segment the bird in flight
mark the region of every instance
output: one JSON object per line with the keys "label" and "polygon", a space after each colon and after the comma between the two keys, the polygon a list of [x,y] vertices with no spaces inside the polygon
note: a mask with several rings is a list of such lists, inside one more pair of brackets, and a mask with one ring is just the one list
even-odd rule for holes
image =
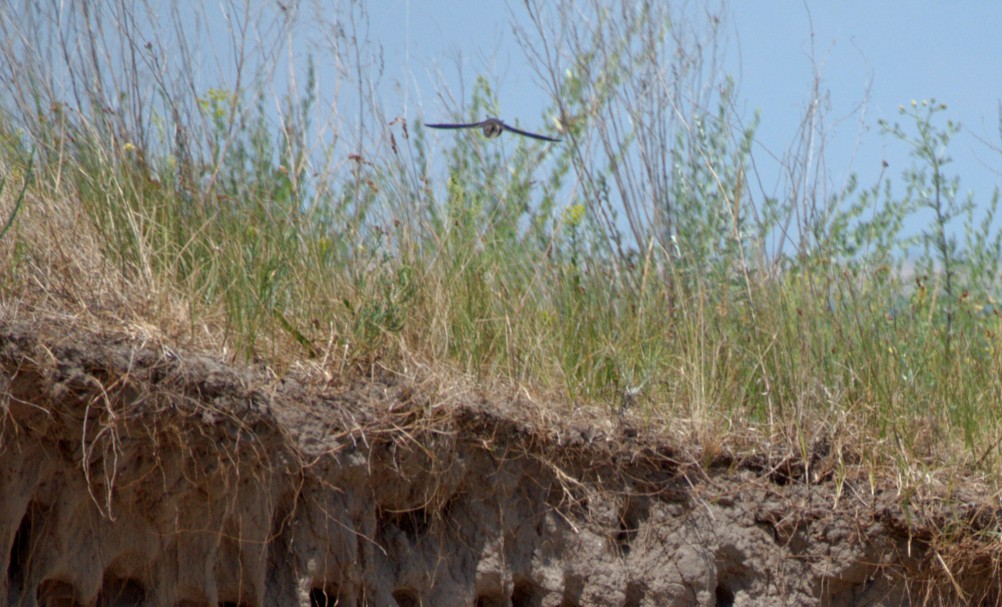
{"label": "bird in flight", "polygon": [[507,131],[539,140],[553,142],[559,142],[559,139],[525,131],[511,126],[496,118],[488,118],[485,120],[474,123],[448,123],[426,124],[425,126],[433,128],[444,129],[481,128],[484,135],[488,138],[494,138],[500,136],[503,131]]}

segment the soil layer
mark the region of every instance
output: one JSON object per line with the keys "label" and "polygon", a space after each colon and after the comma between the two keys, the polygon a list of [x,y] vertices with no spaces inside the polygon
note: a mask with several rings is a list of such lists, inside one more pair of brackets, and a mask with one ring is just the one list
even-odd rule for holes
{"label": "soil layer", "polygon": [[901,495],[831,466],[825,441],[816,441],[807,460],[778,455],[700,457],[625,416],[611,419],[534,403],[514,390],[446,389],[436,382],[378,374],[346,383],[330,381],[315,372],[273,373],[223,364],[213,356],[179,352],[140,336],[7,321],[0,329],[0,605],[50,605],[553,606],[600,605],[638,606],[995,604],[998,598],[997,561],[973,549],[962,559],[965,537],[952,537],[952,554],[936,545],[952,521],[972,537],[998,526],[995,511],[956,499],[902,500]]}

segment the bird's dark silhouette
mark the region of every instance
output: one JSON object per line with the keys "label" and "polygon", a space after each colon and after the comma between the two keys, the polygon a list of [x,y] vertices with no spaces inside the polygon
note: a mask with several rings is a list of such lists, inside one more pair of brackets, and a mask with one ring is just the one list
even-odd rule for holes
{"label": "bird's dark silhouette", "polygon": [[473,123],[444,123],[426,124],[427,127],[439,129],[452,129],[481,128],[484,135],[488,138],[494,138],[500,136],[503,131],[507,131],[538,140],[553,142],[559,142],[560,139],[546,136],[522,130],[511,126],[496,118],[489,118],[482,121]]}

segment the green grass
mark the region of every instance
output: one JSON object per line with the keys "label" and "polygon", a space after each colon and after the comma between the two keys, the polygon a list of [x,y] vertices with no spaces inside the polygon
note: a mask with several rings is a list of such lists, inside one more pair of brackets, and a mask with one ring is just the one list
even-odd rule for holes
{"label": "green grass", "polygon": [[[775,198],[751,191],[753,128],[740,128],[731,110],[736,93],[722,76],[719,94],[688,110],[699,129],[687,131],[659,109],[628,105],[638,77],[656,68],[625,43],[612,57],[581,49],[576,67],[587,79],[549,66],[557,115],[580,115],[559,147],[458,135],[439,163],[419,124],[378,126],[372,146],[326,146],[307,136],[319,113],[313,79],[282,102],[282,121],[270,120],[262,89],[159,89],[143,120],[99,110],[101,98],[135,101],[146,88],[142,73],[127,73],[120,91],[90,91],[96,98],[79,108],[50,86],[57,67],[36,61],[20,81],[28,98],[8,99],[0,114],[0,168],[25,180],[26,198],[12,182],[0,197],[0,211],[13,222],[0,243],[3,301],[29,300],[40,283],[79,302],[100,295],[54,269],[52,233],[64,248],[83,238],[99,245],[76,248],[86,266],[119,278],[128,304],[104,315],[169,328],[171,337],[281,370],[306,359],[345,377],[381,366],[399,370],[415,360],[446,372],[516,382],[562,401],[595,405],[614,415],[627,400],[636,412],[713,447],[741,435],[803,451],[825,436],[872,468],[899,470],[916,467],[998,470],[1002,383],[997,236],[964,199],[943,155],[955,126],[940,126],[945,107],[933,102],[902,109],[902,125],[886,125],[887,136],[907,141],[914,150],[905,193],[896,196],[884,182],[860,191],[853,183],[832,197],[821,196],[826,177],[790,158],[788,191]],[[648,14],[598,25],[670,50],[663,32],[639,27]],[[937,210],[933,229],[917,241],[899,236],[903,219],[924,208]],[[497,101],[483,78],[469,103],[471,117],[490,112]],[[68,65],[85,81],[109,83],[99,62]],[[671,131],[664,141],[648,141],[645,119]],[[31,48],[7,47],[2,60],[7,68]],[[81,217],[71,231],[57,226],[59,214]],[[904,250],[929,243],[915,263]],[[639,127],[619,129],[625,111]],[[931,183],[941,198],[923,198]]]}

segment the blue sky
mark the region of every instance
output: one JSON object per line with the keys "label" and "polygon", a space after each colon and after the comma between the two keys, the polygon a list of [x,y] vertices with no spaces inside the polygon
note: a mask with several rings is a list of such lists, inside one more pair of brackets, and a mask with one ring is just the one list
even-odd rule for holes
{"label": "blue sky", "polygon": [[[809,3],[801,0],[757,1],[728,2],[725,21],[725,69],[737,78],[740,106],[749,118],[757,109],[762,117],[757,138],[759,159],[782,155],[791,144],[808,101],[814,72],[822,76],[822,86],[829,94],[827,164],[836,187],[851,171],[858,174],[862,185],[872,184],[880,173],[882,160],[890,161],[889,175],[895,177],[910,164],[906,148],[879,134],[877,119],[899,120],[898,105],[933,97],[949,106],[942,118],[961,122],[965,130],[957,135],[951,148],[953,172],[962,176],[962,190],[974,190],[978,204],[984,204],[1001,181],[1002,154],[977,141],[979,137],[1000,148],[999,103],[1002,98],[1002,41],[997,30],[1002,21],[1002,2],[915,1],[906,3],[866,0]],[[477,73],[488,76],[498,94],[502,118],[516,120],[529,129],[542,121],[547,98],[515,42],[509,17],[521,14],[521,2],[470,3],[440,0],[392,0],[368,5],[372,39],[383,45],[386,60],[385,93],[397,96],[400,115],[428,120],[448,118],[450,109],[436,94],[443,84],[459,95],[459,71],[465,76],[467,91]]]}
{"label": "blue sky", "polygon": [[[741,92],[749,107],[759,108],[763,114],[759,137],[768,145],[778,147],[791,138],[807,98],[807,88],[814,69],[818,69],[831,96],[831,118],[847,118],[839,127],[828,161],[832,171],[845,171],[853,160],[853,169],[862,175],[879,173],[881,159],[892,161],[892,175],[907,164],[906,150],[877,135],[876,119],[898,120],[898,105],[933,97],[949,106],[944,116],[962,123],[965,131],[957,135],[952,152],[955,170],[979,196],[987,197],[998,183],[1002,156],[976,141],[978,136],[999,148],[999,102],[1002,97],[1002,50],[997,25],[1002,22],[1002,2],[914,2],[906,3],[850,1],[806,3],[789,0],[771,0],[767,2],[734,2],[732,28],[736,42],[731,63],[738,71]],[[811,33],[813,29],[814,62],[812,66]],[[862,114],[853,111],[863,101]]]}

